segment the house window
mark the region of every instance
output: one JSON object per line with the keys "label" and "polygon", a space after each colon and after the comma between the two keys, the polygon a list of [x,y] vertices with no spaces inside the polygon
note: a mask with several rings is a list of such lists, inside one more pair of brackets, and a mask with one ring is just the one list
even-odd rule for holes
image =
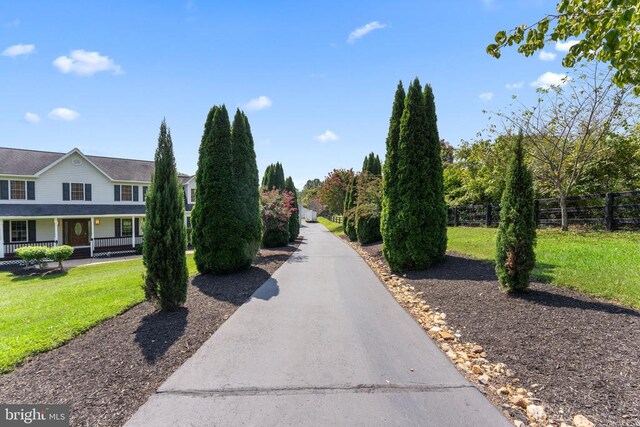
{"label": "house window", "polygon": [[133,199],[133,193],[132,186],[130,185],[121,185],[121,200],[124,201],[132,201]]}
{"label": "house window", "polygon": [[191,202],[194,203],[196,202],[196,190],[197,189],[193,188],[191,190]]}
{"label": "house window", "polygon": [[75,201],[80,200],[85,200],[84,185],[83,183],[71,183],[71,200]]}
{"label": "house window", "polygon": [[133,224],[131,219],[130,218],[128,219],[122,219],[121,222],[121,236],[126,237],[132,236],[133,228]]}
{"label": "house window", "polygon": [[26,199],[26,182],[22,181],[10,180],[10,189],[11,199],[18,199],[22,200]]}
{"label": "house window", "polygon": [[11,221],[11,242],[27,242],[28,240],[27,221]]}
{"label": "house window", "polygon": [[149,187],[147,186],[143,186],[142,188],[143,202],[146,201],[146,195]]}

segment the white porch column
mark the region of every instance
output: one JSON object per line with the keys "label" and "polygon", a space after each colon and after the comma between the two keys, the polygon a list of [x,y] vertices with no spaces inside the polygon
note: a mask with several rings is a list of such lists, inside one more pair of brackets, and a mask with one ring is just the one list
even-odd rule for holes
{"label": "white porch column", "polygon": [[4,230],[3,221],[4,220],[0,219],[0,258],[4,258],[4,235],[3,237]]}
{"label": "white porch column", "polygon": [[132,223],[132,247],[135,248],[135,242],[136,238],[135,231],[135,217],[133,216],[131,217]]}
{"label": "white porch column", "polygon": [[54,237],[55,245],[58,246],[59,244],[58,231],[59,221],[58,223],[58,218],[54,218]]}
{"label": "white porch column", "polygon": [[92,216],[90,220],[91,224],[91,229],[90,248],[90,256],[93,257],[94,249],[95,228],[95,218],[93,217]]}

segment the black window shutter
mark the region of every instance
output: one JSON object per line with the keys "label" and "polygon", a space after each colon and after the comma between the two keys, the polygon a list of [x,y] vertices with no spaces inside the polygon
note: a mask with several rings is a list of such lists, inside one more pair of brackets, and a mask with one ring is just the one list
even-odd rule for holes
{"label": "black window shutter", "polygon": [[120,201],[120,185],[114,185],[114,201]]}
{"label": "black window shutter", "polygon": [[0,199],[3,200],[8,200],[9,196],[9,184],[8,180],[0,180]]}
{"label": "black window shutter", "polygon": [[27,199],[30,200],[35,200],[35,181],[27,181]]}
{"label": "black window shutter", "polygon": [[115,222],[115,237],[121,237],[121,220],[118,218],[116,218],[114,222]]}
{"label": "black window shutter", "polygon": [[135,201],[135,202],[139,201],[139,186],[135,185],[133,187],[133,201]]}
{"label": "black window shutter", "polygon": [[85,184],[85,201],[91,201],[92,199],[92,185],[90,184]]}
{"label": "black window shutter", "polygon": [[143,201],[146,201],[146,194],[148,190],[148,186],[143,186],[142,191]]}
{"label": "black window shutter", "polygon": [[140,220],[139,218],[135,218],[134,222],[134,226],[135,236],[140,236]]}
{"label": "black window shutter", "polygon": [[188,215],[186,218],[186,224],[187,228],[190,228],[191,226],[191,219]]}
{"label": "black window shutter", "polygon": [[3,240],[6,244],[7,243],[11,241],[10,230],[10,225],[9,221],[5,220],[3,223]]}
{"label": "black window shutter", "polygon": [[66,201],[70,200],[70,184],[68,183],[62,183],[63,200]]}
{"label": "black window shutter", "polygon": [[28,241],[31,242],[35,242],[37,241],[36,234],[36,221],[34,220],[29,220],[28,223]]}

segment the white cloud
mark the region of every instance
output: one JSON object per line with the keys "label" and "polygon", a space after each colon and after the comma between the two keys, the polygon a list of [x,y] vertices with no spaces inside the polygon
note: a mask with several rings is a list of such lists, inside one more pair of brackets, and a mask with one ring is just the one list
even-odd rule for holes
{"label": "white cloud", "polygon": [[524,82],[521,81],[521,82],[506,84],[505,87],[510,90],[519,89],[523,88]]}
{"label": "white cloud", "polygon": [[489,101],[493,99],[494,95],[494,93],[492,92],[485,92],[480,94],[479,93],[479,98],[484,101]]}
{"label": "white cloud", "polygon": [[557,41],[555,46],[555,50],[563,52],[568,52],[572,46],[573,46],[579,43],[579,41],[577,40],[569,40],[565,41]]}
{"label": "white cloud", "polygon": [[544,61],[551,61],[555,59],[557,55],[556,53],[550,52],[549,52],[542,50],[539,54],[539,58]]}
{"label": "white cloud", "polygon": [[11,57],[15,57],[23,55],[28,55],[35,52],[35,45],[31,44],[18,44],[9,47],[5,49],[2,53],[3,56]]}
{"label": "white cloud", "polygon": [[331,130],[327,130],[323,133],[315,137],[315,140],[319,142],[324,143],[335,141],[339,139],[339,136],[332,131]]}
{"label": "white cloud", "polygon": [[13,20],[5,23],[4,26],[4,27],[9,28],[14,28],[18,27],[21,23],[21,20],[17,18]]}
{"label": "white cloud", "polygon": [[315,78],[322,78],[326,77],[326,73],[322,72],[324,73],[316,73],[310,74],[310,76],[308,77]]}
{"label": "white cloud", "polygon": [[566,84],[568,80],[567,75],[562,73],[546,72],[541,75],[534,81],[529,84],[533,87],[547,89],[548,89],[552,86],[562,86]]}
{"label": "white cloud", "polygon": [[260,96],[257,98],[252,99],[244,105],[244,108],[248,110],[261,110],[272,106],[272,101],[269,97],[265,96]]}
{"label": "white cloud", "polygon": [[79,117],[79,113],[70,109],[66,108],[56,108],[49,112],[48,117],[53,120],[72,121]]}
{"label": "white cloud", "polygon": [[32,123],[38,123],[41,121],[40,116],[34,113],[28,112],[24,115],[23,119],[25,122]]}
{"label": "white cloud", "polygon": [[347,42],[350,43],[355,43],[355,41],[363,37],[367,34],[375,30],[380,29],[387,27],[387,24],[381,24],[377,21],[373,21],[363,26],[358,28],[350,33]]}
{"label": "white cloud", "polygon": [[100,55],[100,53],[87,51],[81,49],[72,51],[69,56],[60,56],[53,61],[54,66],[63,73],[74,73],[83,76],[90,76],[96,73],[106,71],[110,71],[117,75],[124,73],[121,66],[114,63],[112,59],[107,56]]}

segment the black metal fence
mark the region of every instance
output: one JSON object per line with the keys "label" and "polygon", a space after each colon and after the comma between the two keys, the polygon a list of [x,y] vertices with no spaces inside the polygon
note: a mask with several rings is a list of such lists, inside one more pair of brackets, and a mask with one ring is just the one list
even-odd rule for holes
{"label": "black metal fence", "polygon": [[[591,226],[597,228],[602,228],[609,231],[626,228],[640,228],[640,191],[627,191],[621,192],[580,196],[567,197],[567,212],[569,225]],[[498,225],[500,216],[500,206],[496,204],[487,204],[483,205],[474,205],[450,207],[448,211],[448,226],[483,226],[490,227]],[[559,199],[555,198],[535,199],[535,212],[536,222],[539,227],[561,227],[561,212]]]}

